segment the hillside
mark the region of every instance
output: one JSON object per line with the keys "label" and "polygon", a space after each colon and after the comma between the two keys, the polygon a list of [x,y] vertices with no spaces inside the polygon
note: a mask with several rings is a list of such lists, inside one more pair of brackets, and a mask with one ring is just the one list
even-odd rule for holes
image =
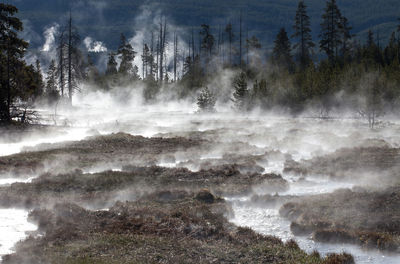
{"label": "hillside", "polygon": [[[216,33],[219,25],[224,25],[230,20],[238,28],[239,12],[242,11],[245,27],[251,30],[250,34],[255,35],[266,42],[271,43],[280,27],[286,27],[290,32],[297,4],[297,0],[271,0],[267,1],[251,0],[204,0],[200,1],[188,0],[165,0],[152,2],[140,0],[127,1],[123,0],[99,0],[77,1],[47,0],[14,0],[12,1],[20,10],[19,17],[29,21],[30,27],[36,32],[41,34],[43,28],[52,23],[65,21],[65,17],[69,9],[71,8],[80,31],[83,36],[89,35],[100,40],[105,41],[108,46],[115,47],[118,42],[120,33],[124,31],[127,35],[131,35],[135,32],[134,23],[135,17],[142,13],[142,5],[147,5],[150,10],[163,10],[164,14],[173,19],[177,25],[184,27],[198,26],[204,23],[213,25]],[[385,42],[397,24],[397,19],[400,15],[400,2],[396,0],[355,0],[351,1],[337,0],[344,15],[348,17],[355,33],[363,40],[367,30],[371,28],[379,32],[381,39]],[[313,32],[314,37],[318,37],[320,18],[326,2],[319,0],[306,0],[309,10],[309,14],[312,18]]]}

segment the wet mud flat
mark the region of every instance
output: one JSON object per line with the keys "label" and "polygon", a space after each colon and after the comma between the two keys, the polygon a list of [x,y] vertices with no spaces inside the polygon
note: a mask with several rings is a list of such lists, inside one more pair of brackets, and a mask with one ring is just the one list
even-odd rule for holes
{"label": "wet mud flat", "polygon": [[33,235],[23,242],[17,244],[17,253],[4,257],[3,263],[157,263],[234,263],[238,262],[249,263],[352,263],[352,257],[346,254],[329,256],[322,260],[317,253],[309,255],[302,251],[294,241],[284,243],[277,238],[257,234],[250,229],[237,227],[229,223],[225,216],[230,214],[229,205],[221,198],[216,197],[207,191],[202,191],[196,194],[191,194],[181,191],[174,192],[159,192],[143,197],[135,202],[118,202],[108,210],[98,211],[90,211],[73,204],[56,204],[52,210],[36,209],[30,213],[30,219],[38,224],[39,228],[38,234]]}
{"label": "wet mud flat", "polygon": [[339,189],[332,193],[302,197],[286,202],[280,209],[280,214],[291,221],[291,231],[296,235],[311,235],[315,241],[330,243],[347,243],[356,244],[366,248],[372,248],[399,253],[400,247],[400,149],[389,145],[382,141],[376,142],[374,146],[370,146],[340,149],[330,154],[299,161],[287,161],[284,169],[285,173],[302,175],[306,177],[312,175],[327,175],[333,180],[339,181],[344,180],[351,180],[360,183],[351,189]]}
{"label": "wet mud flat", "polygon": [[[93,136],[83,140],[40,145],[26,148],[21,153],[0,157],[0,174],[23,179],[36,177],[30,181],[0,186],[0,206],[4,208],[18,208],[31,210],[29,219],[39,226],[39,230],[17,245],[15,253],[4,257],[4,263],[170,263],[174,262],[227,263],[237,262],[256,263],[354,263],[353,257],[345,254],[320,257],[316,252],[307,254],[292,241],[282,242],[279,238],[260,235],[247,228],[240,228],[230,223],[234,213],[230,200],[222,197],[249,197],[248,203],[263,208],[281,208],[281,215],[293,222],[292,233],[310,235],[316,241],[353,243],[395,252],[398,234],[394,230],[398,223],[398,159],[399,150],[383,140],[360,139],[357,146],[339,149],[325,155],[313,144],[301,142],[307,131],[297,130],[283,133],[281,140],[266,136],[272,128],[267,128],[264,136],[251,135],[252,131],[243,131],[238,138],[231,137],[238,131],[220,128],[194,132],[158,134],[152,138],[121,133]],[[368,185],[316,196],[303,192],[293,192],[293,186],[319,189],[319,183],[311,180],[327,175],[333,183],[351,180]],[[294,159],[295,149],[307,146],[316,151],[310,159]],[[341,223],[354,218],[357,224],[346,226]],[[372,188],[377,181],[384,185],[380,190]],[[282,167],[282,174],[271,170]],[[291,181],[290,175],[295,175],[296,181]],[[266,138],[266,143],[257,143]],[[387,207],[378,207],[384,203]]]}
{"label": "wet mud flat", "polygon": [[338,190],[330,194],[319,195],[301,198],[295,201],[289,202],[283,205],[280,209],[280,214],[292,221],[291,230],[295,235],[311,235],[315,241],[329,243],[346,243],[357,244],[367,248],[373,248],[400,253],[400,186],[396,186],[377,191],[366,190],[361,188],[352,190],[346,189]]}
{"label": "wet mud flat", "polygon": [[[3,263],[178,263],[230,263],[234,262],[259,263],[353,263],[353,258],[347,254],[331,255],[323,259],[316,253],[308,254],[301,250],[294,241],[282,242],[279,238],[260,235],[249,229],[237,227],[228,221],[233,213],[229,203],[220,197],[228,195],[244,195],[252,193],[252,187],[263,185],[275,191],[285,191],[289,184],[279,175],[248,170],[253,164],[253,158],[245,159],[241,156],[230,156],[232,160],[240,161],[241,165],[213,163],[198,171],[191,171],[186,168],[165,168],[153,165],[169,156],[173,161],[174,154],[187,151],[186,154],[207,152],[212,142],[203,139],[167,138],[143,138],[121,133],[107,136],[92,137],[82,141],[43,145],[25,152],[0,158],[0,170],[20,176],[39,174],[37,178],[30,182],[13,184],[0,187],[1,208],[30,208],[29,220],[40,227],[25,240],[17,244],[15,253],[3,257]],[[113,165],[123,166],[117,171],[109,170],[92,173],[82,171],[103,164]],[[236,146],[232,146],[227,150],[234,151]]]}

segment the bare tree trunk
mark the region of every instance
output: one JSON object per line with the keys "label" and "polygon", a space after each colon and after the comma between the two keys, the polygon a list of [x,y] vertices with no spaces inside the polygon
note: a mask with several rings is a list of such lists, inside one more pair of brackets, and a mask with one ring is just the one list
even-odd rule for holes
{"label": "bare tree trunk", "polygon": [[61,97],[64,97],[64,47],[63,32],[60,38],[59,55],[59,67],[60,79],[60,83]]}
{"label": "bare tree trunk", "polygon": [[242,12],[240,12],[240,37],[239,35],[240,41],[240,52],[239,50],[240,57],[239,55],[240,61],[240,67],[242,67]]}
{"label": "bare tree trunk", "polygon": [[160,72],[160,77],[159,79],[161,84],[163,81],[164,73],[163,69],[164,65],[164,54],[166,41],[166,27],[167,27],[166,23],[166,19],[164,19],[164,24],[162,20],[161,19],[160,28],[160,66],[159,64]]}
{"label": "bare tree trunk", "polygon": [[194,30],[192,27],[192,61],[194,61],[195,57],[195,47],[194,34]]}
{"label": "bare tree trunk", "polygon": [[6,117],[6,121],[9,122],[11,121],[11,86],[10,81],[11,83],[10,76],[10,69],[11,65],[10,56],[9,38],[7,36],[7,104]]}
{"label": "bare tree trunk", "polygon": [[150,72],[153,77],[154,65],[154,34],[155,33],[151,32],[151,55],[150,68]]}
{"label": "bare tree trunk", "polygon": [[249,45],[248,41],[249,41],[248,27],[246,27],[246,64],[249,65]]}
{"label": "bare tree trunk", "polygon": [[177,64],[178,48],[178,39],[176,33],[174,33],[174,82],[178,81],[177,80]]}
{"label": "bare tree trunk", "polygon": [[142,77],[144,81],[145,79],[145,62],[146,60],[145,55],[146,57],[145,50],[145,44],[143,39],[142,48]]}
{"label": "bare tree trunk", "polygon": [[72,16],[70,11],[69,27],[68,46],[68,91],[69,101],[72,106],[72,95],[73,91],[72,76]]}
{"label": "bare tree trunk", "polygon": [[[182,57],[182,63],[181,74],[181,78],[183,78],[184,74],[184,68],[186,56],[185,50]],[[189,53],[190,51],[190,46],[189,48]],[[190,53],[189,56],[190,58]]]}
{"label": "bare tree trunk", "polygon": [[160,35],[157,41],[156,54],[157,60],[156,58],[157,65],[156,63],[157,68],[156,73],[156,78],[158,82],[159,78],[159,64],[160,58],[159,60],[160,54]]}

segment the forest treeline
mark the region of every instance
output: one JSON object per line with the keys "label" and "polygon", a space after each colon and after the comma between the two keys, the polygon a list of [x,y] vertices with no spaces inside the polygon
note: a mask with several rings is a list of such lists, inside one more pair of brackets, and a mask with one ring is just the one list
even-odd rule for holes
{"label": "forest treeline", "polygon": [[[292,24],[294,34],[288,35],[288,27],[277,32],[272,51],[266,52],[257,36],[249,36],[248,29],[244,29],[241,15],[232,23],[222,26],[201,25],[200,30],[193,29],[181,36],[170,28],[167,19],[162,17],[140,49],[136,50],[122,33],[118,50],[109,52],[106,70],[101,72],[96,66],[90,53],[83,51],[77,28],[73,24],[73,12],[57,36],[57,53],[43,76],[39,60],[33,65],[27,65],[23,58],[29,44],[18,36],[24,26],[15,15],[18,11],[15,6],[0,3],[1,21],[0,36],[1,62],[0,118],[2,122],[18,121],[29,122],[29,110],[37,100],[51,104],[72,104],[72,96],[84,83],[102,90],[109,91],[119,87],[143,87],[143,97],[149,102],[159,100],[159,93],[171,93],[175,98],[196,97],[200,110],[212,112],[217,101],[232,101],[236,111],[250,111],[255,108],[267,110],[278,108],[297,114],[311,108],[319,117],[329,117],[332,110],[350,110],[360,116],[367,118],[371,126],[375,125],[376,119],[388,112],[395,113],[400,109],[400,18],[398,28],[394,28],[389,40],[382,40],[377,32],[370,31],[366,40],[360,41],[351,31],[351,23],[341,12],[335,0],[328,0],[321,19],[321,26],[318,39],[313,39],[305,1],[299,1],[296,14]],[[223,84],[212,80],[228,76]],[[135,58],[140,58],[140,65],[134,65]]]}

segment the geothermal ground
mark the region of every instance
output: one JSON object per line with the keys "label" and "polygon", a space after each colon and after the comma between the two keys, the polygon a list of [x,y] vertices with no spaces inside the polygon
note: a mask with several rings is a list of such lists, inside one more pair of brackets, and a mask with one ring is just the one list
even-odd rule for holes
{"label": "geothermal ground", "polygon": [[395,122],[381,123],[372,131],[363,120],[323,120],[307,118],[281,118],[257,114],[245,116],[230,113],[198,114],[191,109],[177,111],[167,105],[161,110],[154,111],[151,107],[113,111],[102,111],[92,106],[63,114],[62,126],[35,126],[2,128],[0,148],[0,231],[0,251],[3,263],[233,263],[353,263],[352,258],[357,263],[400,263],[400,124]]}

